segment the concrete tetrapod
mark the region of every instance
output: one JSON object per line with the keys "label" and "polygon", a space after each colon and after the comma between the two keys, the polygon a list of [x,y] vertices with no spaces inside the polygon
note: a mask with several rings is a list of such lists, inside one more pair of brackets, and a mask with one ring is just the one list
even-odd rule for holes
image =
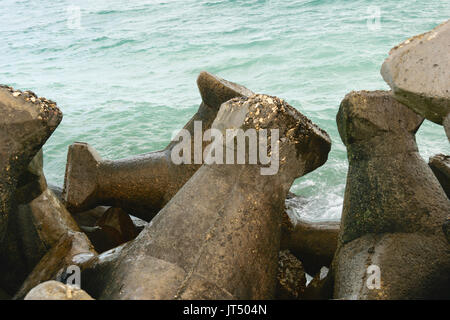
{"label": "concrete tetrapod", "polygon": [[29,91],[22,92],[7,86],[0,86],[0,113],[2,116],[0,120],[0,244],[2,244],[6,231],[8,217],[14,207],[12,198],[14,195],[20,175],[24,172],[30,162],[58,125],[62,119],[62,113],[57,107],[55,103],[44,98],[39,98],[33,93]]}
{"label": "concrete tetrapod", "polygon": [[[125,159],[114,161],[103,160],[93,148],[85,143],[75,143],[69,147],[68,153],[64,186],[62,196],[67,207],[72,212],[78,212],[93,208],[99,205],[107,205],[119,207],[138,217],[148,221],[160,210],[196,171],[201,165],[201,161],[194,161],[194,153],[200,149],[200,155],[202,146],[192,147],[192,160],[190,164],[182,164],[178,165],[172,162],[171,157],[172,149],[177,142],[173,141],[164,150],[148,153]],[[195,127],[199,125],[202,133],[210,127],[216,116],[221,104],[231,98],[253,94],[250,90],[237,84],[226,81],[207,72],[203,72],[198,76],[197,83],[202,99],[200,106],[197,112],[184,127],[193,137]]]}
{"label": "concrete tetrapod", "polygon": [[66,209],[52,191],[48,189],[43,170],[43,154],[41,149],[33,159],[19,178],[14,197],[15,208],[9,219],[3,250],[0,251],[0,286],[6,290],[12,295],[19,289],[24,280],[45,254],[49,250],[69,231],[80,231],[76,223]]}
{"label": "concrete tetrapod", "polygon": [[391,97],[390,92],[380,91],[371,92],[363,91],[349,93],[342,102],[336,118],[340,135],[347,148],[349,164],[338,247],[332,265],[334,276],[334,299],[402,299],[449,298],[448,288],[450,275],[450,249],[443,232],[443,224],[450,209],[450,202],[427,163],[420,157],[415,140],[415,133],[424,119]]}
{"label": "concrete tetrapod", "polygon": [[381,72],[384,79],[391,87],[395,98],[426,118],[438,124],[444,125],[448,139],[450,140],[450,19],[427,33],[415,36],[409,39],[395,47],[390,51],[389,56],[382,65]]}
{"label": "concrete tetrapod", "polygon": [[[235,98],[223,104],[212,127],[220,132],[222,137],[227,128],[240,128],[244,130],[256,128],[261,142],[264,129],[271,129],[270,149],[260,146],[258,155],[271,153],[279,162],[279,169],[275,174],[265,175],[267,166],[263,161],[250,165],[251,148],[244,148],[245,164],[204,164],[157,215],[135,240],[93,258],[93,264],[83,272],[82,277],[86,284],[85,290],[95,298],[104,299],[265,299],[274,298],[280,242],[280,227],[285,198],[295,178],[302,176],[325,163],[331,144],[329,136],[283,100],[265,95],[254,95],[249,98]],[[232,139],[232,134],[226,141],[233,141],[232,146],[226,143],[225,152],[215,160],[223,158],[225,154],[240,157],[233,144],[240,139]],[[224,147],[219,142],[217,148],[206,149],[215,151],[217,156]],[[279,132],[279,140],[275,133]]]}

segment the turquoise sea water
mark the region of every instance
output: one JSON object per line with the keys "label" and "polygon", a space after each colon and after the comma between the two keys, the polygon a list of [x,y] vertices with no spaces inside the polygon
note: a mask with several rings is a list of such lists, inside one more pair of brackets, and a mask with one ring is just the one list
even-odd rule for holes
{"label": "turquoise sea water", "polygon": [[[94,146],[105,159],[116,159],[160,149],[167,145],[174,130],[182,127],[196,110],[201,100],[195,82],[199,71],[207,70],[228,80],[240,83],[257,92],[282,97],[332,135],[333,145],[328,162],[321,168],[297,180],[291,191],[310,199],[308,205],[296,213],[308,219],[336,219],[340,217],[347,169],[346,152],[337,132],[335,118],[341,99],[352,90],[389,89],[379,74],[379,70],[391,47],[413,35],[427,31],[450,18],[450,1],[430,1],[394,0],[390,1],[346,0],[283,1],[279,0],[166,0],[117,0],[73,1],[51,0],[29,1],[1,0],[0,21],[0,82],[21,89],[28,89],[57,102],[64,114],[64,120],[45,146],[45,173],[50,183],[62,186],[68,145],[76,141],[84,141]],[[450,153],[449,146],[443,128],[426,121],[417,134],[420,151],[425,159],[436,153]]]}

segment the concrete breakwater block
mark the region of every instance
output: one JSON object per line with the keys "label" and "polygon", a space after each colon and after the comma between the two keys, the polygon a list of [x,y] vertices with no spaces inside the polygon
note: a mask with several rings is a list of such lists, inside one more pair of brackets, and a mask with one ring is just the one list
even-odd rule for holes
{"label": "concrete breakwater block", "polygon": [[[314,170],[326,162],[331,143],[329,136],[299,112],[281,99],[264,95],[254,95],[247,98],[235,98],[222,105],[212,127],[223,132],[228,128],[255,129],[278,129],[279,136],[266,151],[275,152],[278,147],[279,170],[273,175],[262,175],[260,170],[268,165],[259,164],[204,164],[157,215],[135,240],[99,255],[81,275],[86,281],[85,290],[95,298],[102,299],[268,299],[274,297],[280,244],[281,219],[286,196],[294,180]],[[246,160],[250,152],[246,149]]]}
{"label": "concrete breakwater block", "polygon": [[12,199],[16,189],[19,178],[26,169],[29,164],[56,128],[62,119],[62,114],[53,101],[42,98],[38,98],[33,92],[16,90],[7,86],[0,86],[0,113],[2,116],[0,120],[0,246],[6,233],[8,217],[14,209],[15,206]]}
{"label": "concrete breakwater block", "polygon": [[450,19],[429,32],[412,37],[390,50],[389,56],[382,65],[381,72],[384,79],[392,89],[394,98],[403,103],[427,119],[438,124],[444,125],[448,139],[450,140]]}
{"label": "concrete breakwater block", "polygon": [[448,290],[450,277],[450,254],[449,245],[444,235],[443,225],[450,210],[450,202],[432,171],[419,154],[415,140],[415,134],[422,122],[423,118],[393,98],[389,92],[381,91],[350,92],[342,102],[337,117],[338,128],[342,140],[347,148],[349,164],[338,247],[332,265],[334,277],[334,299],[404,299],[449,298]]}

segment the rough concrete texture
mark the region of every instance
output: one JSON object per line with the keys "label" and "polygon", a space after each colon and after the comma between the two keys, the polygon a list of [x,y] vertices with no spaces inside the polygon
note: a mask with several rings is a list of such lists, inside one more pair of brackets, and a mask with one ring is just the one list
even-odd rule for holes
{"label": "rough concrete texture", "polygon": [[47,183],[44,175],[43,168],[43,153],[42,148],[35,156],[24,171],[22,173],[19,178],[14,196],[15,203],[25,204],[30,202],[37,197],[43,193],[47,188]]}
{"label": "rough concrete texture", "polygon": [[82,270],[91,259],[97,255],[92,245],[85,234],[80,232],[74,232],[70,231],[60,239],[57,244],[52,247],[39,262],[23,283],[19,291],[15,294],[14,299],[23,299],[28,292],[39,284],[49,280],[54,280],[66,271],[69,266],[74,265],[79,266]]}
{"label": "rough concrete texture", "polygon": [[449,215],[446,220],[444,224],[443,225],[443,231],[445,235],[448,242],[450,243],[450,215]]}
{"label": "rough concrete texture", "polygon": [[130,217],[126,212],[119,208],[110,207],[96,223],[94,227],[82,226],[81,228],[87,235],[97,252],[101,253],[116,247],[135,238],[138,234],[138,230],[135,226],[132,219]]}
{"label": "rough concrete texture", "polygon": [[84,226],[89,227],[95,227],[97,222],[110,207],[104,206],[99,206],[92,209],[86,211],[78,212],[71,215],[80,227]]}
{"label": "rough concrete texture", "polygon": [[[33,223],[33,219],[32,215],[24,210],[25,204],[30,202],[41,194],[46,188],[46,182],[42,172],[43,156],[42,158],[42,148],[29,164],[27,168],[19,177],[16,190],[14,196],[15,209],[9,218],[7,229],[2,249],[0,253],[0,285],[9,295],[13,295],[17,290],[27,275],[38,262],[45,253],[46,247],[41,241],[36,241],[39,237]],[[11,274],[10,270],[16,271]]]}
{"label": "rough concrete texture", "polygon": [[2,116],[0,120],[0,245],[2,244],[6,231],[8,217],[14,208],[12,198],[16,190],[17,184],[20,177],[26,169],[29,164],[58,125],[62,118],[62,114],[54,102],[43,98],[39,98],[33,93],[29,91],[22,92],[7,86],[0,86],[0,113]]}
{"label": "rough concrete texture", "polygon": [[[0,285],[12,295],[18,290],[25,279],[45,254],[49,250],[69,231],[80,231],[76,223],[72,218],[70,214],[55,195],[48,189],[43,170],[43,154],[41,149],[33,159],[25,171],[20,176],[14,196],[16,207],[9,220],[4,246],[0,253]],[[10,270],[16,270],[12,274]]]}
{"label": "rough concrete texture", "polygon": [[429,165],[442,187],[448,198],[450,198],[450,156],[439,154],[429,158]]}
{"label": "rough concrete texture", "polygon": [[[338,247],[332,265],[334,276],[334,297],[340,299],[400,299],[449,298],[450,252],[442,227],[450,210],[450,202],[429,167],[419,155],[415,139],[415,133],[422,121],[421,117],[405,106],[392,98],[390,92],[378,91],[372,92],[363,91],[349,93],[342,102],[337,117],[338,130],[347,149],[349,164]],[[367,269],[371,265],[377,265],[381,272],[381,288],[370,290],[365,282],[371,279]]]}
{"label": "rough concrete texture", "polygon": [[[115,161],[102,160],[100,156],[92,147],[85,143],[75,143],[69,147],[67,161],[63,194],[63,198],[68,209],[72,212],[84,211],[100,205],[108,205],[121,208],[133,215],[148,221],[168,202],[201,165],[196,163],[175,165],[171,160],[171,152],[173,147],[178,142],[171,142],[164,150]],[[232,83],[206,72],[201,72],[197,80],[198,87],[203,100],[197,112],[184,127],[194,138],[194,121],[202,121],[202,131],[209,129],[222,103],[234,97],[248,96],[253,93],[245,87]],[[194,154],[194,145],[192,144],[192,158]]]}
{"label": "rough concrete texture", "polygon": [[415,36],[409,39],[395,47],[390,51],[389,56],[382,65],[381,72],[384,79],[391,87],[395,98],[426,118],[438,124],[443,124],[444,119],[449,115],[450,111],[450,19],[427,33]]}
{"label": "rough concrete texture", "polygon": [[[39,262],[42,257],[69,231],[81,231],[65,208],[56,198],[50,190],[46,189],[42,194],[28,203],[18,205],[9,223],[5,244],[5,248],[0,254],[0,258],[2,262],[0,266],[0,281],[3,287],[12,295],[18,290],[27,276]],[[11,269],[15,271],[11,275]]]}
{"label": "rough concrete texture", "polygon": [[62,283],[57,281],[52,280],[40,284],[34,288],[25,296],[24,300],[95,300],[89,296],[86,292],[77,287],[68,285]]}
{"label": "rough concrete texture", "polygon": [[[97,226],[97,222],[105,213],[109,209],[116,209],[124,212],[122,209],[118,208],[103,206],[99,206],[89,210],[73,213],[72,216],[78,225],[84,232],[87,227],[91,232]],[[137,233],[141,232],[148,223],[148,222],[132,215],[128,215],[132,222]],[[54,193],[58,200],[62,201],[62,188],[53,185],[49,185],[49,189]],[[96,247],[96,251],[99,252],[97,249]]]}
{"label": "rough concrete texture", "polygon": [[287,250],[284,250],[279,253],[278,269],[277,278],[277,284],[275,294],[275,299],[282,300],[295,300],[300,298],[304,293],[306,285],[306,276],[301,261],[299,260]]}
{"label": "rough concrete texture", "polygon": [[279,129],[279,172],[274,175],[261,175],[262,164],[204,164],[140,234],[135,240],[98,256],[90,268],[83,272],[82,277],[86,282],[85,290],[95,298],[104,299],[269,299],[274,297],[279,249],[281,216],[286,196],[294,180],[320,166],[326,161],[331,143],[327,134],[321,130],[295,109],[282,100],[264,95],[255,95],[248,98],[235,98],[223,104],[212,127],[219,130],[230,128],[266,128]]}

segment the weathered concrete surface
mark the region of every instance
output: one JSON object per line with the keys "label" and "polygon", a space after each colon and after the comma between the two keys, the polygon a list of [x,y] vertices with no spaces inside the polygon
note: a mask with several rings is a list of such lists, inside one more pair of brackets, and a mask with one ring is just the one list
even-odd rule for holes
{"label": "weathered concrete surface", "polygon": [[72,231],[76,232],[80,231],[77,224],[72,218],[69,213],[50,190],[46,189],[41,195],[28,204],[27,204],[22,208],[19,204],[19,211],[23,210],[31,215],[32,215],[35,226],[41,240],[47,247],[51,247],[57,243],[61,237],[67,234],[67,232]]}
{"label": "weathered concrete surface", "polygon": [[443,231],[445,235],[448,242],[450,243],[450,215],[449,215],[443,225]]}
{"label": "weathered concrete surface", "polygon": [[[103,206],[99,206],[89,210],[73,213],[72,212],[72,216],[79,226],[88,227],[95,227],[97,222],[105,213],[109,209],[114,207]],[[138,232],[142,231],[148,222],[137,217],[129,215],[133,223],[135,228]],[[59,200],[62,201],[62,188],[53,185],[49,185],[49,189],[52,190]],[[120,209],[119,207],[115,209]]]}
{"label": "weathered concrete surface", "polygon": [[54,102],[43,98],[39,98],[33,93],[29,91],[22,92],[6,86],[0,86],[0,113],[2,116],[0,120],[0,246],[2,243],[6,232],[8,216],[14,208],[12,198],[15,192],[19,178],[25,170],[33,158],[58,125],[62,118],[62,114]]}
{"label": "weathered concrete surface", "polygon": [[119,208],[110,207],[100,218],[93,227],[82,226],[81,228],[87,235],[97,252],[101,253],[116,247],[135,238],[138,234],[138,231],[129,215],[126,212]]}
{"label": "weathered concrete surface", "polygon": [[[141,232],[148,223],[142,219],[129,215],[123,210],[119,208],[104,206],[99,206],[89,210],[73,213],[72,216],[80,228],[88,237],[97,252],[100,253],[109,250],[135,238],[139,232]],[[58,198],[58,199],[62,201],[62,188],[51,185],[49,187]],[[101,227],[101,220],[104,215],[111,216],[108,220],[111,220],[112,225],[106,224],[104,228]]]}
{"label": "weathered concrete surface", "polygon": [[[49,280],[55,280],[60,274],[64,273],[67,268],[72,265],[79,266],[82,270],[91,259],[97,254],[92,245],[85,234],[80,232],[74,232],[70,231],[60,239],[57,244],[52,247],[39,262],[24,282],[19,290],[14,297],[14,299],[23,299],[28,292],[39,284]],[[83,277],[82,280],[82,286],[83,284]]]}
{"label": "weathered concrete surface", "polygon": [[319,167],[326,161],[331,142],[328,135],[296,110],[280,99],[263,95],[256,95],[249,98],[235,98],[223,104],[212,127],[223,132],[227,128],[270,128],[279,130],[279,171],[273,175],[261,175],[261,164],[204,164],[140,234],[135,240],[98,256],[91,267],[83,272],[82,278],[87,280],[85,290],[95,298],[104,299],[268,299],[274,297],[280,237],[281,212],[283,212],[285,198],[294,179]]}
{"label": "weathered concrete surface", "polygon": [[[15,208],[9,219],[6,234],[0,256],[0,286],[11,296],[15,293],[29,272],[45,253],[45,245],[40,241],[35,240],[39,238],[37,231],[34,227],[32,215],[24,211],[25,204],[30,202],[41,194],[46,188],[46,182],[42,172],[42,165],[43,161],[41,149],[29,164],[27,168],[19,177],[14,197]],[[14,269],[13,273],[9,272]]]}
{"label": "weathered concrete surface", "polygon": [[450,19],[429,32],[415,36],[409,39],[395,47],[390,51],[389,56],[383,64],[381,69],[381,73],[384,79],[391,87],[395,98],[426,118],[438,124],[443,124],[444,118],[448,116],[450,112]]}
{"label": "weathered concrete surface", "polygon": [[[402,104],[392,98],[389,92],[378,91],[372,92],[363,91],[349,93],[342,102],[337,117],[338,128],[342,139],[347,148],[349,165],[338,248],[332,266],[335,281],[334,297],[340,299],[404,299],[449,298],[450,256],[450,248],[443,233],[442,226],[450,209],[450,202],[429,167],[419,155],[415,139],[415,133],[422,121],[421,117]],[[371,265],[378,265],[381,271],[381,288],[369,290],[366,284],[369,275],[366,268]]]}
{"label": "weathered concrete surface", "polygon": [[306,286],[306,279],[305,272],[302,265],[301,261],[299,260],[287,250],[284,250],[279,253],[278,269],[277,278],[277,284],[275,294],[275,299],[280,300],[295,300],[300,298],[304,293]]}
{"label": "weathered concrete surface", "polygon": [[86,292],[77,287],[68,285],[62,283],[57,281],[52,280],[40,284],[34,288],[25,296],[24,300],[95,300],[89,296]]}
{"label": "weathered concrete surface", "polygon": [[[75,222],[65,208],[56,198],[50,190],[46,189],[42,194],[28,203],[18,205],[10,221],[8,228],[8,232],[5,243],[5,249],[0,253],[0,257],[2,262],[0,266],[0,283],[10,294],[14,294],[19,288],[27,276],[39,262],[44,255],[69,231],[80,231]],[[11,269],[15,271],[11,275]]]}
{"label": "weathered concrete surface", "polygon": [[57,197],[48,189],[43,170],[43,155],[41,149],[19,178],[14,197],[16,208],[10,217],[3,249],[0,253],[0,285],[12,295],[19,289],[22,283],[44,255],[51,248],[69,231],[80,231],[76,223]]}
{"label": "weathered concrete surface", "polygon": [[449,199],[450,197],[450,157],[442,154],[438,154],[429,158],[429,165],[442,187],[446,194]]}
{"label": "weathered concrete surface", "polygon": [[119,208],[109,208],[104,214],[97,222],[96,224],[100,227],[105,229],[106,228],[114,229],[120,237],[120,241],[125,242],[129,241],[133,239],[137,236],[137,231],[130,216],[123,210]]}
{"label": "weathered concrete surface", "polygon": [[138,233],[139,233],[149,224],[146,221],[139,218],[135,217],[131,215],[130,216],[130,217],[132,221],[134,226]]}
{"label": "weathered concrete surface", "polygon": [[35,156],[24,171],[22,173],[18,180],[18,182],[14,196],[14,202],[22,204],[29,203],[43,193],[47,188],[47,183],[44,175],[43,168],[43,153],[42,148]]}
{"label": "weathered concrete surface", "polygon": [[[192,143],[192,159],[191,164],[176,165],[171,160],[171,152],[176,142],[171,142],[164,150],[115,161],[102,160],[98,153],[86,143],[75,143],[69,147],[64,185],[63,196],[66,205],[71,212],[78,212],[93,208],[99,205],[108,205],[121,208],[133,215],[148,221],[163,207],[195,172],[202,165],[194,163],[194,147]],[[202,121],[202,131],[209,129],[218,112],[221,103],[235,97],[252,95],[251,91],[244,87],[227,81],[206,72],[201,72],[197,80],[198,87],[203,100],[197,112],[184,127],[194,138],[194,121]]]}
{"label": "weathered concrete surface", "polygon": [[[298,258],[302,261],[303,266],[306,272],[313,275],[317,273],[324,266],[329,267],[331,263],[336,250],[338,237],[340,226],[340,221],[323,221],[315,222],[303,220],[296,217],[287,210],[283,217],[281,237],[281,249],[287,249]],[[286,201],[296,201],[294,197]]]}
{"label": "weathered concrete surface", "polygon": [[72,216],[79,226],[93,227],[95,226],[97,222],[110,207],[104,206],[99,206],[92,209],[85,211],[79,212],[72,214]]}

